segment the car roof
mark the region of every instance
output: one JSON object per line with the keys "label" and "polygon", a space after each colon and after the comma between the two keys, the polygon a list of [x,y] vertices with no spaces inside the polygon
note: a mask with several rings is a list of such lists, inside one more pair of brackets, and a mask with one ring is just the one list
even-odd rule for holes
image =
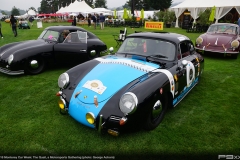
{"label": "car roof", "polygon": [[239,26],[237,24],[229,23],[214,23],[216,24],[211,24],[211,26],[220,25],[225,25],[237,27]]}
{"label": "car roof", "polygon": [[137,33],[134,33],[127,36],[127,38],[133,37],[137,37],[150,38],[162,39],[173,42],[177,44],[182,41],[189,40],[190,40],[189,38],[184,35],[179,34],[175,33],[165,32],[141,32]]}
{"label": "car roof", "polygon": [[88,33],[88,36],[93,37],[97,37],[97,36],[90,32],[80,27],[74,26],[51,26],[44,29],[47,30],[52,30],[60,32],[64,30],[80,30]]}

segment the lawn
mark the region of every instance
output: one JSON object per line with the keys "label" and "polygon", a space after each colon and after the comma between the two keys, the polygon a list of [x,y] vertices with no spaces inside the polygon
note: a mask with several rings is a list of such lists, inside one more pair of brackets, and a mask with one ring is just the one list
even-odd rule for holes
{"label": "lawn", "polygon": [[[68,67],[53,67],[38,75],[33,76],[27,75],[15,76],[11,76],[0,73],[0,106],[1,110],[0,123],[0,160],[2,156],[25,156],[29,155],[34,156],[80,156],[80,158],[84,158],[96,156],[115,156],[115,159],[191,159],[218,159],[218,155],[240,155],[240,102],[239,98],[240,90],[240,56],[236,59],[208,56],[204,56],[205,60],[205,69],[200,82],[185,98],[180,104],[173,109],[168,111],[162,123],[154,130],[149,132],[142,130],[131,133],[123,133],[118,137],[114,137],[107,134],[100,134],[95,130],[89,128],[82,125],[69,116],[60,114],[57,102],[59,98],[54,95],[58,92],[57,80],[60,74],[69,69]],[[36,21],[32,29],[18,30],[18,36],[14,37],[9,24],[2,22],[2,31],[4,38],[0,40],[0,46],[13,42],[37,38],[43,30],[36,27]],[[115,47],[116,43],[113,38],[112,34],[118,34],[123,27],[114,28],[106,27],[101,31],[99,26],[96,30],[91,27],[84,26],[82,27],[94,33],[110,47]],[[168,32],[174,32],[186,35],[194,41],[201,33],[186,33],[186,31],[180,28],[163,29]],[[144,31],[144,28],[133,29],[128,27],[128,34],[138,31]],[[54,25],[61,25],[58,23],[44,23],[43,27]],[[66,23],[64,25],[71,25]]]}

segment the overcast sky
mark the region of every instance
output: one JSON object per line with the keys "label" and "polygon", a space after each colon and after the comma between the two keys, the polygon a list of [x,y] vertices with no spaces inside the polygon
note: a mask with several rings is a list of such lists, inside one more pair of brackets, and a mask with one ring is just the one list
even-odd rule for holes
{"label": "overcast sky", "polygon": [[[40,7],[40,4],[41,0],[0,0],[0,10],[4,10],[11,11],[14,6],[17,8],[24,10],[26,10],[30,8],[30,7],[34,7],[37,10],[38,7]],[[128,0],[107,0],[107,6],[108,8],[119,7],[125,4]],[[173,2],[180,2],[185,0],[173,0]],[[73,2],[76,0],[72,0]]]}

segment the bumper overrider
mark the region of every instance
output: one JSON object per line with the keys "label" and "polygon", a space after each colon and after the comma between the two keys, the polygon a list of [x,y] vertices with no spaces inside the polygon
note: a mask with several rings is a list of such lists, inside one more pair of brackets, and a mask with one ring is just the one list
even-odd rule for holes
{"label": "bumper overrider", "polygon": [[[59,91],[56,95],[60,97],[60,99],[58,103],[59,105],[61,115],[62,114],[70,114],[74,119],[83,124],[91,128],[97,129],[99,133],[102,133],[102,131],[107,131],[110,135],[117,136],[120,134],[120,130],[124,127],[128,120],[127,116],[125,116],[107,115],[107,116],[100,112],[96,116],[96,113],[89,108],[101,108],[101,103],[98,104],[98,107],[96,107],[96,104],[86,104],[77,100],[75,102],[71,101],[71,106],[69,109],[70,104],[67,100],[65,94],[61,91]],[[78,96],[79,95],[75,93],[74,98]],[[81,116],[81,112],[85,114],[85,116]]]}
{"label": "bumper overrider", "polygon": [[197,47],[197,45],[195,48],[198,53],[200,53],[204,54],[204,52],[220,53],[225,54],[237,54],[240,52],[238,51],[233,51],[233,49],[232,48],[226,49],[228,48],[216,48],[218,49],[214,48],[209,48],[211,47],[207,48],[206,46],[201,47]]}

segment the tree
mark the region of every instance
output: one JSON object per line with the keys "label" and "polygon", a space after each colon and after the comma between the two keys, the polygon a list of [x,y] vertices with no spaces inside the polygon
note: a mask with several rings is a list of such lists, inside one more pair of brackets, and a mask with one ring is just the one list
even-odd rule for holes
{"label": "tree", "polygon": [[[151,9],[160,10],[158,9],[163,10],[168,9],[171,5],[172,4],[172,0],[134,0],[134,10],[140,10],[142,9],[147,10]],[[132,5],[132,0],[130,0],[126,3],[131,7]]]}
{"label": "tree", "polygon": [[163,11],[167,9],[171,6],[172,2],[172,0],[148,0],[149,2],[149,6],[154,9],[157,10],[159,10]]}
{"label": "tree", "polygon": [[20,15],[19,10],[20,9],[18,9],[14,6],[11,11],[11,14],[14,15]]}
{"label": "tree", "polygon": [[90,7],[94,8],[93,5],[93,0],[85,0],[85,1]]}
{"label": "tree", "polygon": [[96,8],[107,8],[106,4],[106,0],[95,0],[95,5],[94,3],[95,7]]}

